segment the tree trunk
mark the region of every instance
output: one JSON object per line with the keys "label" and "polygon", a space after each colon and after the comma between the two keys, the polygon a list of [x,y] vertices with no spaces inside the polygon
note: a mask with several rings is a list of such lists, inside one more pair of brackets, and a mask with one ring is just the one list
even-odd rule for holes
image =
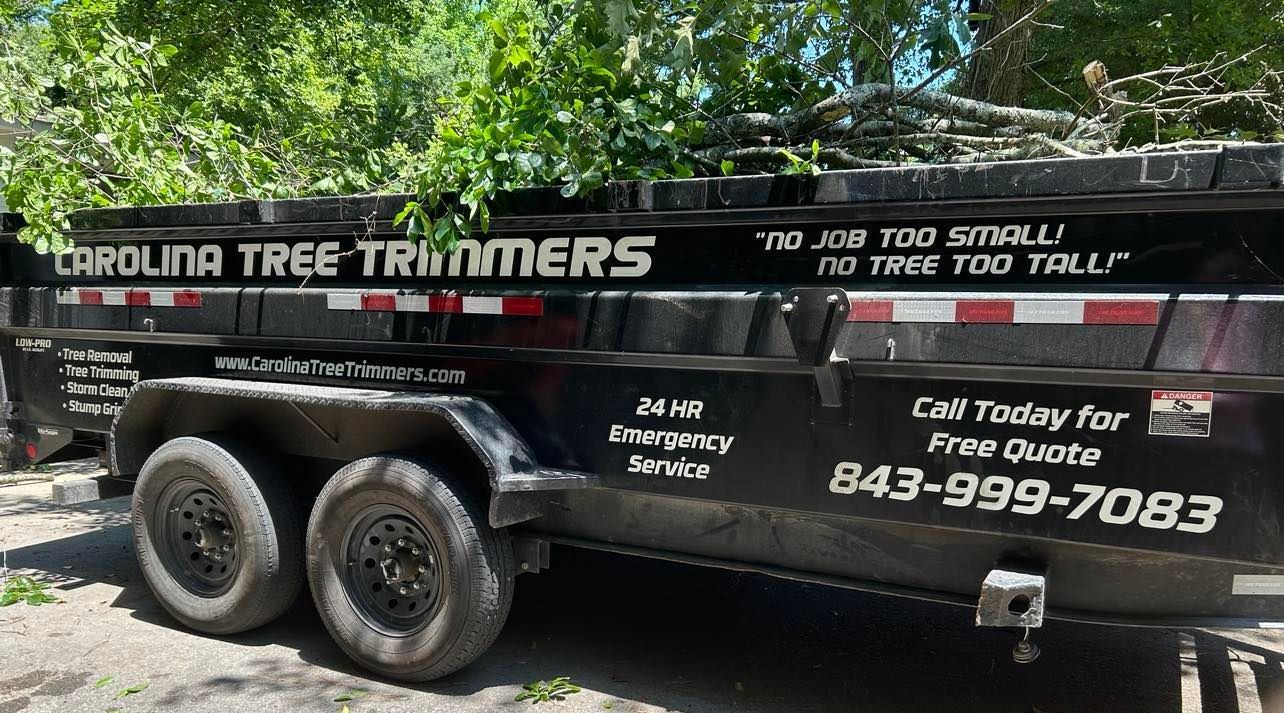
{"label": "tree trunk", "polygon": [[[1030,21],[995,41],[986,51],[973,58],[966,78],[965,93],[972,98],[1005,106],[1022,106],[1024,98],[1027,56],[1030,41],[1037,26]],[[1039,4],[1039,0],[970,0],[970,11],[990,14],[990,19],[982,21],[973,39],[973,45],[978,47],[1004,31],[1016,21],[1034,10]]]}

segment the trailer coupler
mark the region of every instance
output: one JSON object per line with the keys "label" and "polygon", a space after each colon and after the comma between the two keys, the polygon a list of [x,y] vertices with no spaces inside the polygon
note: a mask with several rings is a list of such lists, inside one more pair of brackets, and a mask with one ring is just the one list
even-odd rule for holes
{"label": "trailer coupler", "polygon": [[1011,654],[1017,663],[1030,663],[1040,655],[1039,647],[1029,640],[1030,629],[1041,627],[1042,622],[1047,580],[1045,572],[1040,569],[996,569],[990,571],[983,581],[976,611],[976,625],[990,627],[1020,627],[1023,631],[1022,639],[1016,643]]}

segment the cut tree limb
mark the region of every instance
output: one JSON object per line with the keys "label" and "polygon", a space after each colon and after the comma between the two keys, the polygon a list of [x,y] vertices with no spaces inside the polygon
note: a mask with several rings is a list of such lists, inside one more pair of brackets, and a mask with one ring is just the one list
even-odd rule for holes
{"label": "cut tree limb", "polygon": [[[895,93],[890,84],[870,83],[853,87],[806,108],[786,114],[751,112],[731,115],[711,120],[706,126],[706,143],[722,143],[752,136],[776,136],[790,142],[845,119],[856,112],[891,106]],[[896,97],[897,104],[953,119],[961,119],[994,127],[1021,126],[1035,132],[1063,135],[1091,136],[1104,131],[1104,126],[1094,117],[1080,117],[1065,111],[1009,107],[961,97],[938,90],[923,89],[914,94]]]}

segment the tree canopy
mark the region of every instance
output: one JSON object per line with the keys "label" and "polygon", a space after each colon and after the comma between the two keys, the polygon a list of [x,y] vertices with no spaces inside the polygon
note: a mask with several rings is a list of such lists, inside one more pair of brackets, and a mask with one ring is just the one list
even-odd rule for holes
{"label": "tree canopy", "polygon": [[769,4],[756,0],[396,1],[0,0],[0,119],[25,125],[40,118],[49,128],[0,150],[0,193],[27,221],[19,236],[42,251],[64,249],[67,213],[84,207],[398,190],[418,194],[401,217],[410,235],[447,250],[464,234],[489,228],[488,201],[499,191],[530,185],[558,185],[567,196],[589,194],[609,180],[869,167],[1142,150],[1174,141],[1279,138],[1282,9],[1253,12],[1224,0],[1193,0],[1177,13],[1161,0],[875,0],[799,0]]}

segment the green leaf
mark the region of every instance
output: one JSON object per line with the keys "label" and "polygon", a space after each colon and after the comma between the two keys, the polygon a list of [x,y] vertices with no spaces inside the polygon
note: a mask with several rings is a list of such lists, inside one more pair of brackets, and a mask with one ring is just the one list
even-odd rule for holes
{"label": "green leaf", "polygon": [[992,14],[980,12],[970,12],[966,14],[966,20],[980,22],[992,19]]}
{"label": "green leaf", "polygon": [[632,36],[626,40],[623,50],[623,58],[621,64],[621,75],[628,77],[636,76],[642,70],[640,37]]}
{"label": "green leaf", "polygon": [[454,225],[453,220],[453,213],[449,213],[433,221],[432,237],[435,243],[439,243],[444,240]]}
{"label": "green leaf", "polygon": [[725,158],[720,164],[721,171],[723,176],[730,176],[734,174],[735,166],[734,162]]}
{"label": "green leaf", "polygon": [[670,68],[679,72],[683,72],[691,66],[694,55],[694,31],[695,17],[687,16],[678,21],[677,26],[674,31],[674,42],[673,47],[667,58]]}
{"label": "green leaf", "polygon": [[419,207],[419,203],[415,201],[407,201],[403,209],[396,214],[393,221],[392,226],[395,227],[399,225],[409,217],[413,211]]}
{"label": "green leaf", "polygon": [[407,228],[407,238],[413,242],[418,240],[425,233],[426,227],[432,223],[427,219],[427,215],[420,209],[416,208],[411,215]]}
{"label": "green leaf", "polygon": [[575,119],[574,115],[569,112],[564,110],[556,112],[556,117],[559,122],[566,124],[572,123]]}
{"label": "green leaf", "polygon": [[369,692],[359,689],[353,689],[341,694],[333,699],[334,702],[343,703],[348,702],[367,696]]}
{"label": "green leaf", "polygon": [[618,37],[623,37],[630,34],[632,21],[639,16],[631,0],[607,0],[606,7],[609,29]]}
{"label": "green leaf", "polygon": [[99,689],[104,687],[114,681],[114,676],[104,676],[94,683],[94,687]]}
{"label": "green leaf", "polygon": [[140,693],[148,688],[150,684],[146,682],[143,683],[135,684],[122,689],[116,694],[115,699],[119,699]]}

